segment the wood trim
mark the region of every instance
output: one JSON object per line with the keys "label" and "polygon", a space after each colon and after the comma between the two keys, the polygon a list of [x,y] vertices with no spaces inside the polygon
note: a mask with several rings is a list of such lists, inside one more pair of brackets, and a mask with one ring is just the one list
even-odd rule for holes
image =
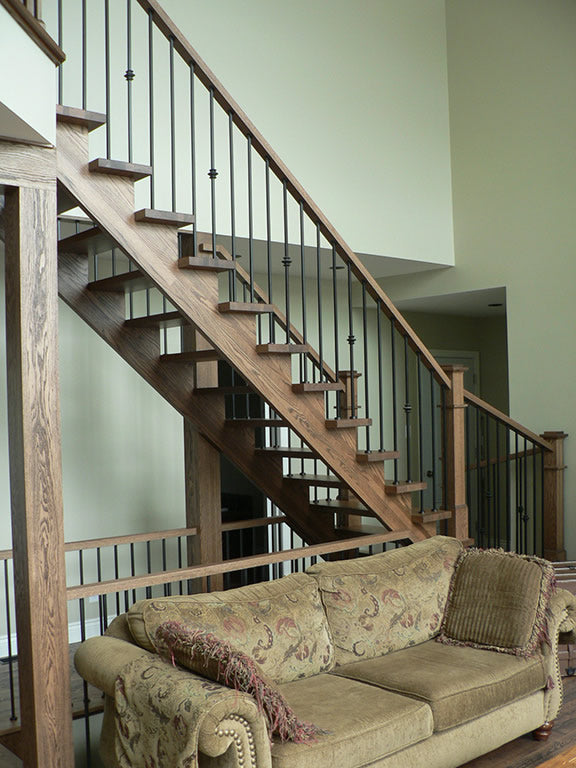
{"label": "wood trim", "polygon": [[17,142],[0,140],[0,184],[11,186],[41,188],[51,189],[55,187],[56,165],[56,153],[53,147],[43,147]]}
{"label": "wood trim", "polygon": [[467,390],[464,390],[464,400],[496,419],[498,421],[532,442],[540,446],[547,451],[552,451],[552,444],[537,434],[532,432],[518,422],[515,421],[501,411],[496,408]]}
{"label": "wood trim", "polygon": [[543,438],[549,440],[553,451],[544,454],[544,557],[550,560],[563,561],[567,558],[564,543],[564,472],[566,468],[564,464],[564,441],[568,435],[562,432],[543,432]]}
{"label": "wood trim", "polygon": [[405,530],[352,538],[341,541],[335,541],[273,553],[253,556],[170,571],[70,587],[67,591],[68,600],[75,600],[97,595],[107,594],[146,587],[211,576],[283,562],[295,559],[332,554],[360,547],[407,539],[411,540],[413,533],[409,530]]}
{"label": "wood trim", "polygon": [[45,53],[57,67],[66,60],[66,56],[64,52],[46,31],[43,24],[24,4],[21,0],[0,0],[0,3],[14,19],[27,33]]}
{"label": "wood trim", "polygon": [[444,366],[444,370],[451,379],[451,389],[447,392],[446,403],[445,436],[446,454],[444,458],[445,466],[446,486],[444,490],[444,509],[451,511],[452,515],[447,522],[447,531],[449,535],[461,540],[469,539],[469,512],[466,502],[466,470],[465,466],[466,448],[465,400],[464,379],[465,366],[451,365]]}
{"label": "wood trim", "polygon": [[23,756],[25,766],[74,768],[72,732],[64,548],[57,339],[58,329],[56,188],[51,189],[13,188],[7,189],[5,213],[6,251],[6,321],[10,472],[14,565],[21,707]]}
{"label": "wood trim", "polygon": [[232,113],[234,123],[246,137],[251,136],[253,149],[264,158],[269,160],[272,172],[287,183],[287,189],[298,202],[302,202],[306,214],[319,224],[322,233],[330,243],[334,243],[337,251],[346,263],[350,263],[354,276],[358,279],[366,282],[367,291],[375,301],[380,302],[384,311],[395,323],[402,335],[406,336],[411,347],[420,353],[423,364],[431,370],[436,379],[446,387],[450,387],[450,382],[437,362],[382,289],[375,278],[366,270],[356,255],[332,225],[243,111],[223,86],[172,20],[156,0],[137,0],[146,12],[153,11],[153,17],[157,27],[168,39],[173,38],[175,48],[187,64],[193,63],[196,75],[207,88],[214,88],[215,99],[227,114]]}
{"label": "wood trim", "polygon": [[285,523],[289,524],[289,518],[285,515],[276,515],[270,517],[249,519],[247,520],[224,523],[223,522],[221,528],[222,532],[242,530],[266,526],[279,525],[277,524]]}

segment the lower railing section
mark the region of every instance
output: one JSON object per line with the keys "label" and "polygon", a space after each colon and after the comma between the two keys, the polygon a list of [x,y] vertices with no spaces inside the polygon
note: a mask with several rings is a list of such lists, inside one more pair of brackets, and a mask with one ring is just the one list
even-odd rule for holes
{"label": "lower railing section", "polygon": [[470,535],[479,547],[498,547],[526,554],[544,555],[546,512],[545,504],[545,455],[551,451],[551,445],[539,436],[530,432],[467,391],[466,428],[467,439],[466,452],[467,496]]}
{"label": "lower railing section", "polygon": [[[211,577],[223,574],[225,586],[237,586],[280,577],[292,572],[303,571],[318,559],[353,550],[360,554],[368,554],[404,544],[409,532],[385,533],[307,546],[286,525],[286,518],[271,504],[268,517],[222,524],[224,553],[238,550],[238,535],[245,538],[247,555],[210,564],[191,564],[188,556],[190,540],[198,533],[195,527],[66,543],[66,548],[73,716],[84,733],[77,733],[77,767],[97,765],[93,751],[98,731],[92,721],[103,709],[102,693],[83,682],[73,669],[72,660],[77,645],[89,637],[104,633],[115,617],[128,610],[137,600],[163,596],[192,594],[212,590]],[[21,726],[18,677],[18,648],[14,610],[15,598],[11,550],[0,551],[0,587],[2,595],[0,621],[0,744],[10,747]],[[251,555],[254,531],[262,532],[266,551]]]}

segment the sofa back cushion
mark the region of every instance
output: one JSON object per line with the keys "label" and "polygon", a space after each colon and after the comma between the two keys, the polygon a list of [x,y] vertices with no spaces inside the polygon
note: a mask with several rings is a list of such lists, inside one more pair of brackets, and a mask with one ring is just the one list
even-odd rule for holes
{"label": "sofa back cushion", "polygon": [[554,586],[554,574],[552,564],[539,558],[496,550],[482,550],[472,549],[462,553],[456,565],[445,615],[438,640],[449,644],[469,646],[529,657],[537,651],[542,640],[547,638],[547,608]]}
{"label": "sofa back cushion", "polygon": [[462,545],[458,540],[440,535],[413,545],[359,559],[315,564],[307,570],[318,582],[335,647],[336,664],[342,664],[383,655],[433,638],[439,631],[456,559],[462,550]]}
{"label": "sofa back cushion", "polygon": [[174,621],[191,629],[211,633],[252,658],[261,666],[263,673],[276,682],[283,683],[329,671],[334,665],[334,648],[315,579],[299,572],[277,580],[225,591],[178,597],[168,597],[139,601],[127,612],[130,630],[136,643],[149,650],[155,650],[155,638],[158,627],[168,621]]}

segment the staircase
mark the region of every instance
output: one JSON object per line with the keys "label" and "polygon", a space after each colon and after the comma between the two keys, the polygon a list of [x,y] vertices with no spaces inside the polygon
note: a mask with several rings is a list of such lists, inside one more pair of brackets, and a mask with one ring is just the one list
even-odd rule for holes
{"label": "staircase", "polygon": [[[211,252],[210,236],[179,232],[179,228],[192,223],[192,216],[152,210],[135,211],[133,184],[150,170],[124,162],[89,161],[88,134],[100,122],[81,110],[58,110],[58,174],[61,208],[80,205],[95,227],[59,241],[59,291],[62,299],[166,399],[285,513],[294,531],[310,544],[361,534],[361,527],[347,524],[351,518],[373,518],[380,530],[379,541],[418,540],[436,532],[436,522],[427,523],[412,513],[412,494],[423,489],[425,484],[384,483],[384,462],[397,458],[397,452],[359,452],[356,431],[371,420],[356,418],[326,419],[324,393],[344,390],[342,381],[294,381],[292,360],[294,356],[318,360],[318,353],[305,343],[257,343],[257,319],[271,314],[285,328],[287,320],[279,308],[265,300],[221,302],[219,286],[222,277],[241,269],[222,246]],[[161,352],[161,337],[167,327],[194,329],[208,342],[208,349]],[[195,367],[214,360],[224,360],[234,373],[235,386],[203,388],[196,386]],[[127,318],[127,296],[153,288],[163,296],[164,310]],[[119,250],[129,268],[101,279],[89,275],[89,262],[114,248]],[[240,396],[245,402],[249,392],[256,397],[258,415],[245,411],[242,418],[228,418],[226,401]],[[285,434],[290,427],[291,445],[272,444],[261,438],[282,427]],[[287,476],[282,468],[286,459],[299,459],[301,471]],[[318,500],[318,489],[337,488],[338,499]],[[194,240],[197,249],[189,255]]]}

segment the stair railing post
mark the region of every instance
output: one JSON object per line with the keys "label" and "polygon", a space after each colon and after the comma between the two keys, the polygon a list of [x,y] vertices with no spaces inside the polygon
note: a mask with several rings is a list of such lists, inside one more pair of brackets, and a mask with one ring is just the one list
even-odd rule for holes
{"label": "stair railing post", "polygon": [[345,388],[338,393],[339,402],[337,412],[339,418],[349,419],[358,417],[358,390],[357,379],[362,375],[358,371],[344,370],[338,371],[338,377],[343,384]]}
{"label": "stair railing post", "polygon": [[541,437],[551,444],[553,450],[544,453],[544,463],[543,496],[544,500],[543,519],[544,558],[554,561],[566,561],[566,551],[564,545],[564,471],[566,467],[564,463],[564,440],[569,436],[561,431],[548,431],[541,434]]}
{"label": "stair railing post", "polygon": [[449,535],[461,540],[467,540],[469,535],[468,522],[468,507],[466,501],[466,464],[465,459],[466,451],[465,416],[466,405],[464,399],[464,374],[467,368],[459,365],[442,366],[444,371],[451,379],[451,387],[446,393],[446,411],[445,428],[446,432],[444,461],[446,466],[444,474],[446,485],[444,492],[444,502],[447,510],[452,511],[452,516],[447,522],[447,531]]}

